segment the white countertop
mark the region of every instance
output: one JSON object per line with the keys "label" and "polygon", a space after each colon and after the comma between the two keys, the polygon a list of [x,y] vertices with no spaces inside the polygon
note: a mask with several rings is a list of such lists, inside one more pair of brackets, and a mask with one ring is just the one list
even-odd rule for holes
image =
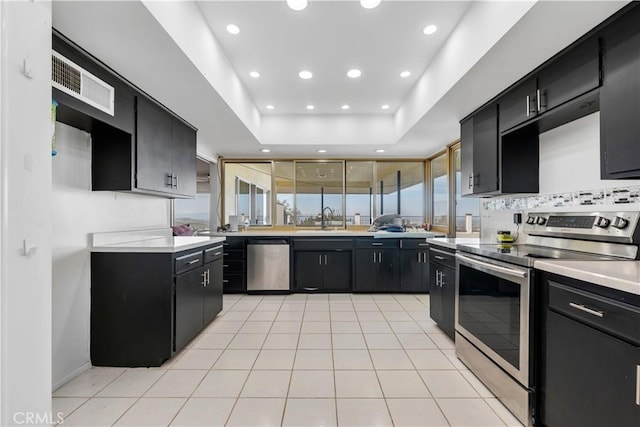
{"label": "white countertop", "polygon": [[536,260],[534,264],[534,268],[545,271],[588,282],[637,295],[640,295],[640,261],[587,261],[553,260]]}
{"label": "white countertop", "polygon": [[406,232],[396,232],[380,231],[374,232],[342,230],[325,230],[327,231],[313,230],[281,231],[265,230],[250,230],[242,232],[224,232],[219,233],[215,232],[210,233],[211,236],[216,236],[239,237],[267,236],[304,237],[360,237],[387,238],[416,238],[427,239],[444,234],[424,231]]}
{"label": "white countertop", "polygon": [[456,249],[456,244],[476,244],[480,243],[480,238],[472,238],[468,237],[458,238],[449,238],[443,237],[441,238],[428,238],[427,242],[434,245],[445,247],[452,249]]}
{"label": "white countertop", "polygon": [[100,233],[93,233],[91,252],[136,252],[173,253],[196,248],[222,242],[227,239],[223,236],[173,236],[171,229],[156,229],[152,230],[137,230],[120,232]]}

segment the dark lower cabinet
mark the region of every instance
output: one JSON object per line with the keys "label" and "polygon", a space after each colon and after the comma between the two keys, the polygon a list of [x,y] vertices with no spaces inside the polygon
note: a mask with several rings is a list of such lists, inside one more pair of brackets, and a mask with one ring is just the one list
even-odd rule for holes
{"label": "dark lower cabinet", "polygon": [[93,366],[145,367],[160,366],[198,334],[222,310],[222,247],[219,243],[213,246],[177,253],[109,253],[95,252],[91,254],[91,309],[90,356]]}
{"label": "dark lower cabinet", "polygon": [[635,297],[635,305],[593,293],[588,288],[595,290],[602,287],[552,275],[550,279],[545,279],[543,287],[548,296],[543,299],[543,313],[540,385],[541,422],[548,427],[599,427],[603,426],[636,427],[640,424],[640,298],[627,293],[631,300]]}
{"label": "dark lower cabinet", "polygon": [[400,287],[400,258],[398,249],[385,248],[379,249],[359,249],[356,256],[356,282],[353,290],[359,292],[397,292]]}
{"label": "dark lower cabinet", "polygon": [[224,246],[223,276],[222,280],[223,286],[223,292],[228,294],[235,293],[244,293],[247,291],[246,278],[246,246],[247,238],[241,237],[229,236],[223,244]]}
{"label": "dark lower cabinet", "polygon": [[600,92],[600,126],[601,172],[602,179],[630,178],[640,178],[640,24],[640,7],[635,7],[630,13],[626,14],[602,31],[603,52],[602,56],[603,82]]}
{"label": "dark lower cabinet", "polygon": [[450,338],[454,339],[455,335],[455,286],[456,280],[455,257],[455,252],[442,249],[430,248],[429,252],[430,264],[429,268],[430,300],[430,316],[438,325]]}
{"label": "dark lower cabinet", "polygon": [[428,248],[423,249],[403,250],[400,251],[400,265],[401,269],[400,280],[400,292],[425,293],[429,291],[429,277]]}
{"label": "dark lower cabinet", "polygon": [[319,291],[328,292],[332,291],[343,292],[351,290],[352,267],[352,251],[294,251],[294,286],[297,291]]}

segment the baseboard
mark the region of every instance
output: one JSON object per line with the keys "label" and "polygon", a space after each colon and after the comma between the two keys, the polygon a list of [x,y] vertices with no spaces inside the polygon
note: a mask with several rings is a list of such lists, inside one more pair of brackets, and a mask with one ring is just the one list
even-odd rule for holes
{"label": "baseboard", "polygon": [[81,366],[63,377],[59,379],[53,381],[52,388],[52,392],[73,379],[74,378],[92,367],[90,362],[87,362]]}

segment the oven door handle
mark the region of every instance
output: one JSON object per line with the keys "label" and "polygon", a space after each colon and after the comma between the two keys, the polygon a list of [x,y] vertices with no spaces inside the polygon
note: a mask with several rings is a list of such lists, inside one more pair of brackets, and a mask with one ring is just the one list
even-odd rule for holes
{"label": "oven door handle", "polygon": [[493,264],[477,260],[457,253],[456,258],[471,264],[479,265],[489,270],[499,272],[504,274],[521,278],[526,278],[528,275],[526,271],[523,271],[500,266]]}

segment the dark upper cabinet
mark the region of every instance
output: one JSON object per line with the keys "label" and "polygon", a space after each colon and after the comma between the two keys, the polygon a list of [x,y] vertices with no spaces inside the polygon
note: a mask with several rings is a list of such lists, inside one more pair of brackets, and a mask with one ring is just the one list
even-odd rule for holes
{"label": "dark upper cabinet", "polygon": [[172,141],[173,145],[172,168],[173,174],[175,178],[175,193],[187,196],[195,196],[197,188],[196,171],[196,143],[196,132],[189,126],[180,120],[174,117],[172,120]]}
{"label": "dark upper cabinet", "polygon": [[171,116],[153,102],[143,97],[137,97],[136,110],[136,160],[135,187],[139,189],[162,192],[173,192],[173,165],[172,160],[173,144]]}
{"label": "dark upper cabinet", "polygon": [[538,90],[535,97],[536,103],[535,109],[539,115],[599,87],[600,79],[599,39],[594,35],[546,65],[537,75],[538,83]]}
{"label": "dark upper cabinet", "polygon": [[601,155],[601,177],[605,179],[626,178],[640,178],[640,24],[640,7],[636,7],[629,13],[623,16],[605,29],[601,34],[603,42],[603,83],[600,93],[600,133]]}
{"label": "dark upper cabinet", "polygon": [[462,196],[473,194],[473,185],[474,163],[473,159],[474,145],[474,139],[473,134],[474,124],[473,115],[460,122],[461,130],[461,181],[461,187],[460,191]]}
{"label": "dark upper cabinet", "polygon": [[536,100],[537,82],[534,76],[520,83],[499,98],[500,114],[499,120],[500,122],[500,132],[503,132],[534,118],[537,114],[536,109]]}
{"label": "dark upper cabinet", "polygon": [[473,116],[473,175],[472,184],[474,193],[480,194],[499,191],[499,179],[500,173],[498,165],[498,147],[499,143],[498,132],[498,114],[497,105],[491,104],[481,110]]}

